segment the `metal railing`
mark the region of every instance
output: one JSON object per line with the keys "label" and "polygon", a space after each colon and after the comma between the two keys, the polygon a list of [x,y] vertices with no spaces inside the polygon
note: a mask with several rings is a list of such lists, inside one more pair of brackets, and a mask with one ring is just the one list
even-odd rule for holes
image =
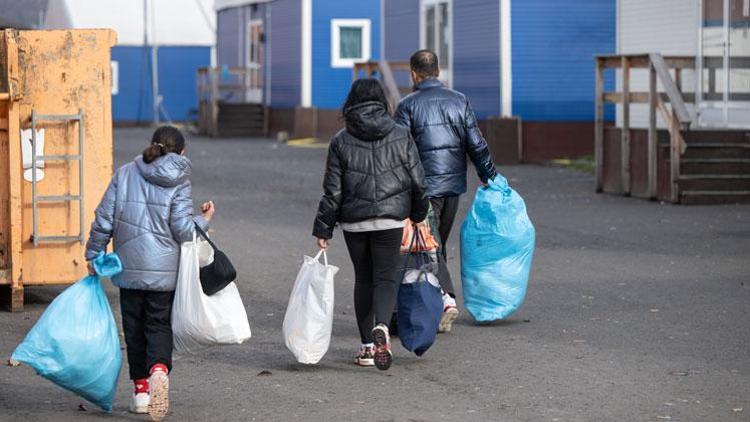
{"label": "metal railing", "polygon": [[219,102],[225,102],[250,103],[263,104],[263,68],[250,67],[246,68],[234,67],[200,67],[197,72],[197,91],[199,114],[199,127],[211,136],[216,136],[218,132],[218,124]]}

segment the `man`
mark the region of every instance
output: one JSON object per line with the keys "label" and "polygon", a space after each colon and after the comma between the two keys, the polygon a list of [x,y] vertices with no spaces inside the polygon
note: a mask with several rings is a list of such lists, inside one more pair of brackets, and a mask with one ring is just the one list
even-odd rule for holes
{"label": "man", "polygon": [[438,276],[443,292],[444,309],[439,332],[449,332],[459,312],[456,307],[455,290],[447,265],[447,243],[459,205],[459,196],[466,192],[467,153],[473,163],[480,179],[484,185],[496,175],[487,144],[477,126],[477,121],[466,97],[462,94],[446,87],[438,79],[440,73],[437,54],[428,50],[420,50],[412,55],[410,60],[411,76],[415,91],[400,102],[395,115],[396,122],[409,129],[418,148],[425,172],[428,194],[439,226],[438,230],[441,242]]}

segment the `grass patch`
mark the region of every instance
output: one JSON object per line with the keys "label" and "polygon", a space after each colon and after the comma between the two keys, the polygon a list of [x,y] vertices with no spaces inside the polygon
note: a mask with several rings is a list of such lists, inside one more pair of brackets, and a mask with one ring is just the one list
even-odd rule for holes
{"label": "grass patch", "polygon": [[552,164],[559,165],[570,168],[590,174],[595,174],[596,166],[594,158],[591,154],[583,157],[571,160],[566,158],[556,159],[551,161]]}

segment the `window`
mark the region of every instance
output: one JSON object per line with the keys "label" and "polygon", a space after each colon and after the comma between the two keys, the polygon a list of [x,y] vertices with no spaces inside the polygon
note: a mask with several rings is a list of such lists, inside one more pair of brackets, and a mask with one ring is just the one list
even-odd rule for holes
{"label": "window", "polygon": [[371,56],[370,35],[371,21],[368,19],[333,19],[331,22],[331,49],[332,53],[331,66],[338,68],[349,68],[353,67],[354,63],[368,61]]}
{"label": "window", "polygon": [[425,48],[435,52],[437,54],[440,63],[441,73],[440,79],[450,85],[451,81],[452,53],[451,49],[452,39],[451,29],[452,27],[451,10],[452,0],[422,0],[421,5],[421,48]]}

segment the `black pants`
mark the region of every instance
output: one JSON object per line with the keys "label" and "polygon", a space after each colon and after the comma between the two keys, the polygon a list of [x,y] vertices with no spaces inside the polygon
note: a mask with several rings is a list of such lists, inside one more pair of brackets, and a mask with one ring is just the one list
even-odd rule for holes
{"label": "black pants", "polygon": [[345,241],[354,267],[355,275],[354,302],[357,321],[362,343],[373,343],[373,338],[371,332],[375,324],[389,324],[396,304],[399,283],[395,278],[400,260],[400,247],[403,229],[395,229],[366,232],[344,232]]}
{"label": "black pants", "polygon": [[171,372],[172,362],[173,336],[171,326],[171,316],[174,292],[165,292],[128,289],[120,289],[120,299],[123,327],[126,344],[130,376],[132,380],[148,378],[150,368],[154,365],[160,363],[166,365]]}
{"label": "black pants", "polygon": [[455,219],[458,209],[460,196],[450,196],[448,197],[430,198],[432,208],[439,225],[438,230],[440,237],[441,246],[438,272],[437,276],[442,289],[452,297],[455,298],[455,289],[453,283],[447,264],[447,244]]}

